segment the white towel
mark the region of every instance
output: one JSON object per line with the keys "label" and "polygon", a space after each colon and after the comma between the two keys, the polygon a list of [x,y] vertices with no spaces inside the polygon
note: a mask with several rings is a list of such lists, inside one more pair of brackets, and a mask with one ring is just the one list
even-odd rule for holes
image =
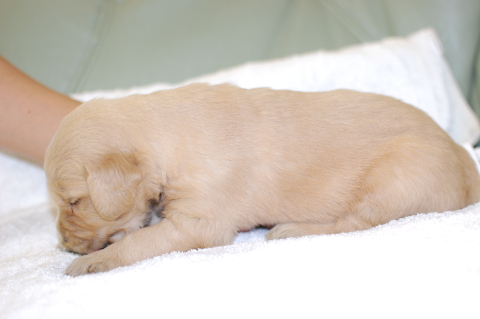
{"label": "white towel", "polygon": [[480,204],[455,212],[422,214],[401,219],[364,231],[334,235],[316,236],[265,242],[265,230],[255,230],[240,234],[234,245],[164,255],[105,273],[72,278],[62,274],[75,255],[58,250],[53,216],[47,207],[39,208],[0,225],[0,319],[42,318],[195,318],[199,317],[220,318],[260,317],[305,318],[478,318],[480,314]]}

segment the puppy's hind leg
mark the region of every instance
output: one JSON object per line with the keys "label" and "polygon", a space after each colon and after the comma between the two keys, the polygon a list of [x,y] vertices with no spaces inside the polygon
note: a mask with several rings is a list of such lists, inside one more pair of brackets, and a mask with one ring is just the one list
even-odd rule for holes
{"label": "puppy's hind leg", "polygon": [[331,233],[331,229],[333,228],[333,224],[328,224],[324,225],[303,223],[285,223],[283,224],[278,224],[268,232],[266,236],[267,240],[279,239],[283,239],[293,237],[298,237],[311,235],[318,234],[326,234]]}
{"label": "puppy's hind leg", "polygon": [[373,226],[373,225],[358,218],[353,215],[348,215],[338,221],[324,224],[304,223],[290,223],[278,224],[267,233],[267,240],[306,236],[313,235],[328,234],[332,234],[344,232],[348,232],[367,229]]}
{"label": "puppy's hind leg", "polygon": [[[329,234],[364,230],[393,220],[420,213],[439,212],[460,209],[470,203],[467,198],[469,194],[466,190],[470,187],[465,179],[464,164],[456,158],[456,153],[449,148],[450,144],[437,141],[440,146],[432,144],[425,140],[413,137],[404,137],[393,141],[390,149],[372,163],[370,170],[366,171],[359,188],[355,190],[357,200],[349,205],[352,209],[339,215],[338,219],[327,224],[299,223],[280,224],[274,227],[267,235],[267,239],[274,239],[321,234]],[[470,159],[469,165],[473,164]]]}

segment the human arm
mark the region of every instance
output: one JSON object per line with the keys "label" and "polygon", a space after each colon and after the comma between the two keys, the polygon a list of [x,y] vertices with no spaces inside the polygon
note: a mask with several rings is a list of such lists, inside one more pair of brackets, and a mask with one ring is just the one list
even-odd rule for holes
{"label": "human arm", "polygon": [[31,159],[39,163],[43,163],[46,149],[59,125],[59,121],[81,103],[50,89],[37,82],[13,66],[0,56],[0,148],[8,149],[18,154]]}

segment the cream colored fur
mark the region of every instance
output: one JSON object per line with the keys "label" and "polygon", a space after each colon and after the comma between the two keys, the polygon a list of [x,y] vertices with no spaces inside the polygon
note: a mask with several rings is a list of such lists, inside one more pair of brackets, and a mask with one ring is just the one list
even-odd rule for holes
{"label": "cream colored fur", "polygon": [[[480,200],[480,180],[473,161],[462,147],[458,145],[422,111],[386,96],[343,90],[320,93],[306,93],[260,89],[245,90],[229,85],[196,84],[176,89],[112,100],[95,100],[83,104],[64,119],[47,152],[45,166],[51,197],[59,207],[58,226],[62,244],[69,250],[86,255],[78,258],[65,271],[71,275],[105,271],[169,252],[231,244],[238,231],[260,226],[273,227],[266,237],[271,239],[362,230],[413,214],[461,209]],[[157,224],[145,228],[152,209],[161,210],[164,218]]]}

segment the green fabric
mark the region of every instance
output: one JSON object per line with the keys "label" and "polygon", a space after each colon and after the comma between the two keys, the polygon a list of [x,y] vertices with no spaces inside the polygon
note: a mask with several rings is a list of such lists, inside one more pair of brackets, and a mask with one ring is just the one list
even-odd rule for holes
{"label": "green fabric", "polygon": [[474,68],[477,62],[477,74],[480,69],[477,55],[480,42],[480,1],[476,0],[300,0],[296,1],[278,0],[43,0],[0,0],[0,54],[41,82],[61,92],[70,93],[87,90],[121,88],[161,81],[175,82],[249,61],[279,57],[321,49],[335,49],[352,44],[377,40],[390,35],[405,35],[426,27],[435,27],[445,47],[445,55],[462,90],[479,115],[480,82],[475,78]]}
{"label": "green fabric", "polygon": [[76,90],[75,79],[90,62],[92,51],[91,44],[92,38],[96,32],[95,27],[103,1],[79,0],[0,0],[0,54],[28,74],[43,83],[61,92],[72,92]]}

